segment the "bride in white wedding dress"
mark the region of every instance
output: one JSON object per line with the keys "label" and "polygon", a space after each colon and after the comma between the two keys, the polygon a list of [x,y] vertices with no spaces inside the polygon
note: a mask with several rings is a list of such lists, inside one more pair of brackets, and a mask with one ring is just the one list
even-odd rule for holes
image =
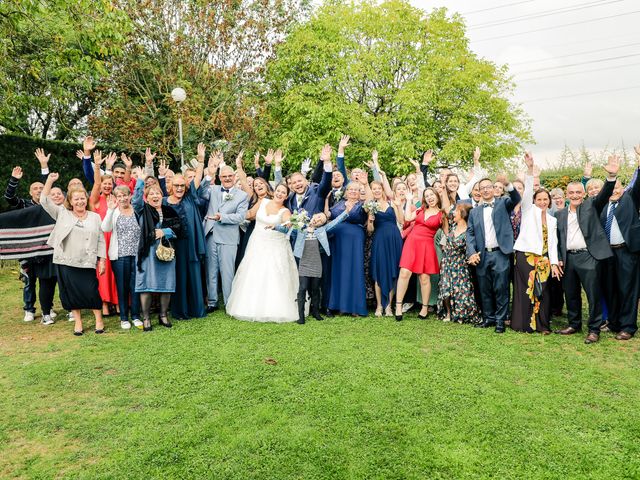
{"label": "bride in white wedding dress", "polygon": [[245,253],[234,278],[230,295],[226,305],[226,313],[238,319],[261,322],[295,322],[298,318],[296,300],[299,284],[297,267],[289,240],[286,235],[271,228],[274,226],[286,222],[292,214],[283,205],[288,195],[287,187],[281,184],[276,187],[273,200],[263,199],[256,214],[256,225],[247,245]]}

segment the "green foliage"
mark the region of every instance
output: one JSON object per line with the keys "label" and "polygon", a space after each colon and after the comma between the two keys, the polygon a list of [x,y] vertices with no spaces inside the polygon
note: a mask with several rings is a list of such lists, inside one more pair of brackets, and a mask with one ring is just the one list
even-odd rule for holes
{"label": "green foliage", "polygon": [[0,411],[0,471],[5,478],[153,479],[539,479],[619,479],[640,477],[640,445],[637,440],[640,356],[637,341],[617,342],[605,332],[599,344],[587,346],[580,335],[546,337],[509,332],[504,335],[435,320],[419,321],[411,314],[401,323],[389,318],[337,318],[300,325],[259,324],[234,320],[219,312],[207,318],[175,323],[171,330],[154,327],[153,332],[121,331],[117,316],[106,318],[107,333],[72,337],[73,324],[62,318],[50,327],[22,322],[21,294],[16,272],[1,272],[0,346]]}
{"label": "green foliage", "polygon": [[268,65],[266,79],[269,88],[267,122],[262,122],[262,135],[269,143],[282,145],[294,163],[308,156],[316,156],[321,145],[328,142],[334,145],[341,134],[350,134],[354,141],[347,158],[348,164],[357,165],[369,158],[371,148],[379,149],[382,166],[391,172],[407,171],[407,158],[418,158],[425,149],[434,148],[441,162],[463,166],[471,165],[473,148],[478,145],[483,149],[483,161],[495,164],[517,153],[524,142],[531,141],[529,122],[522,111],[506,99],[513,86],[503,70],[473,54],[469,49],[463,25],[459,17],[448,17],[445,10],[436,10],[428,15],[403,0],[389,0],[380,4],[331,2],[319,8],[308,22],[297,27],[277,49],[275,59]]}
{"label": "green foliage", "polygon": [[130,27],[127,17],[107,0],[55,0],[39,1],[7,0],[0,3],[0,125],[5,131],[62,140],[76,137],[79,129],[86,128],[86,116],[97,108],[99,101],[97,89],[104,82],[112,61],[123,53],[123,46]]}

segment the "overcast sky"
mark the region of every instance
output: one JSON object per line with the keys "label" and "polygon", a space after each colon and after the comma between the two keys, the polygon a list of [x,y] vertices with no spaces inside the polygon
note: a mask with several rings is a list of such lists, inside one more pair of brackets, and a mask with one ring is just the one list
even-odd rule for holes
{"label": "overcast sky", "polygon": [[428,11],[443,6],[465,17],[472,50],[480,56],[499,64],[508,64],[517,86],[513,100],[520,102],[533,121],[533,133],[537,144],[531,147],[537,159],[550,164],[556,163],[565,143],[575,150],[583,144],[590,150],[620,149],[624,141],[627,151],[640,142],[640,3],[636,0],[535,0],[531,1],[513,0],[410,0],[414,5]]}

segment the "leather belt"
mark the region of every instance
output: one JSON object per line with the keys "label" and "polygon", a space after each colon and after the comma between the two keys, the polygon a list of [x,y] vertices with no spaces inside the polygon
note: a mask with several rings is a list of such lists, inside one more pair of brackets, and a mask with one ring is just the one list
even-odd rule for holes
{"label": "leather belt", "polygon": [[623,243],[612,245],[609,246],[613,249],[618,249],[622,248],[626,246],[626,243],[623,242]]}
{"label": "leather belt", "polygon": [[581,248],[583,249],[572,249],[567,251],[568,253],[573,254],[589,251],[585,248]]}
{"label": "leather belt", "polygon": [[485,248],[485,251],[490,252],[496,251],[499,250],[499,247],[494,247],[492,248]]}

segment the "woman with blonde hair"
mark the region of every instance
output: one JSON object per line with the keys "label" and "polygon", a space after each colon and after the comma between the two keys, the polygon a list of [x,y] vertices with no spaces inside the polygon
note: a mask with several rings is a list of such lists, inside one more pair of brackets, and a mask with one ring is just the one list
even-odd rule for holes
{"label": "woman with blonde hair", "polygon": [[104,327],[101,308],[102,302],[98,290],[98,279],[96,275],[96,267],[99,275],[104,275],[106,259],[106,246],[101,226],[101,220],[99,214],[87,210],[88,196],[84,188],[73,188],[68,192],[64,206],[55,204],[49,197],[53,184],[59,177],[58,173],[50,173],[41,194],[40,203],[44,210],[57,222],[47,242],[54,250],[53,259],[56,269],[61,301],[64,308],[72,312],[74,321],[74,335],[79,336],[83,334],[83,326],[81,316],[81,309],[91,309],[95,317],[95,333],[100,334],[104,332]]}

